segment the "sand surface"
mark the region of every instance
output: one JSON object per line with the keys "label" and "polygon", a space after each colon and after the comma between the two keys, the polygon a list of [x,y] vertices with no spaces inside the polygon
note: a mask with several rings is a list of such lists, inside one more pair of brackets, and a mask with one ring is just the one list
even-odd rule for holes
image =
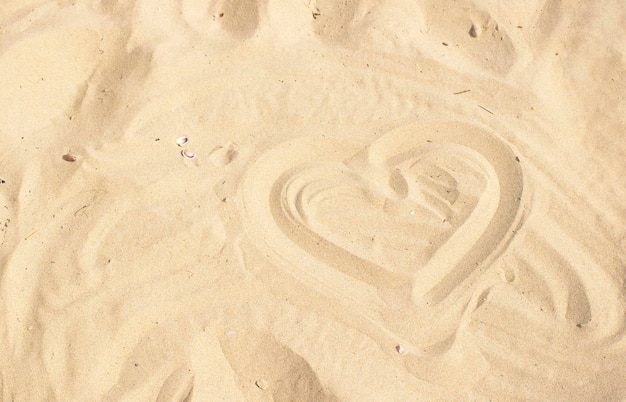
{"label": "sand surface", "polygon": [[621,1],[588,2],[533,0],[524,2],[404,0],[3,0],[0,5],[0,401],[239,401],[626,400],[626,29],[626,5]]}

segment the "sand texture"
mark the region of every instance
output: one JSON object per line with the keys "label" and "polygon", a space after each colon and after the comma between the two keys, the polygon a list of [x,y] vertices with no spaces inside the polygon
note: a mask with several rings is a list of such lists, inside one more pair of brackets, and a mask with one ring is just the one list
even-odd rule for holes
{"label": "sand texture", "polygon": [[0,401],[626,401],[626,4],[622,1],[587,2],[535,0],[525,2],[380,0],[3,0],[0,9]]}

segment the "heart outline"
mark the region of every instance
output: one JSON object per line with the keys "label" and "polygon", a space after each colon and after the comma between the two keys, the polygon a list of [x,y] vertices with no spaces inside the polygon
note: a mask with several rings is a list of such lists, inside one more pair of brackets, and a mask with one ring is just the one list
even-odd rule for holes
{"label": "heart outline", "polygon": [[[420,306],[422,317],[436,318],[442,327],[454,328],[448,321],[464,309],[469,299],[463,298],[480,272],[499,256],[513,238],[514,231],[523,221],[524,182],[521,167],[511,148],[494,135],[479,127],[459,122],[420,122],[398,128],[386,134],[367,147],[355,140],[320,138],[302,138],[284,143],[260,156],[247,174],[241,187],[241,205],[245,228],[249,238],[277,265],[301,282],[334,299],[347,299],[358,305],[357,311],[380,325],[381,317],[393,316],[384,322],[398,322],[400,314],[393,312],[376,287],[376,283],[386,282],[390,288],[402,286],[403,278],[389,273],[361,257],[353,255],[322,238],[308,227],[289,205],[290,195],[284,190],[299,171],[319,167],[322,162],[335,168],[351,170],[375,182],[384,183],[389,181],[391,168],[400,160],[415,157],[428,148],[453,145],[472,153],[488,177],[491,186],[484,201],[444,244],[430,261],[416,273],[411,282],[410,295],[414,307]],[[338,268],[331,256],[338,254],[340,260],[353,269],[347,271]],[[470,249],[455,249],[455,243],[469,239],[474,241]],[[306,240],[298,244],[289,236],[290,232],[296,232]]]}

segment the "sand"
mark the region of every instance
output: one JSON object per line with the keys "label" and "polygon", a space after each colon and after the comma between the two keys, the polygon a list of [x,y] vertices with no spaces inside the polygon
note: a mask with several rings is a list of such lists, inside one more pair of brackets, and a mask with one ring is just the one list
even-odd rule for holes
{"label": "sand", "polygon": [[623,2],[532,1],[528,2],[376,0],[84,0],[4,0],[0,5],[0,331],[0,401],[211,401],[626,400],[626,180],[626,7]]}

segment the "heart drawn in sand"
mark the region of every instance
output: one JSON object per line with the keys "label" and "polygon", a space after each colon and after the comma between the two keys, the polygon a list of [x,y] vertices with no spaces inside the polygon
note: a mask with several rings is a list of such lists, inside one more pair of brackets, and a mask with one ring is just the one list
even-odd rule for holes
{"label": "heart drawn in sand", "polygon": [[501,253],[512,237],[512,230],[520,221],[523,184],[520,165],[508,146],[493,135],[479,128],[460,123],[448,122],[410,125],[388,133],[372,144],[364,146],[356,141],[306,138],[283,144],[261,156],[250,170],[242,186],[244,224],[251,240],[278,266],[304,284],[331,295],[348,293],[349,299],[360,305],[360,311],[373,317],[391,315],[398,310],[397,301],[421,309],[449,309],[448,299],[454,299],[453,304],[460,305],[459,294],[466,293],[483,269]]}

